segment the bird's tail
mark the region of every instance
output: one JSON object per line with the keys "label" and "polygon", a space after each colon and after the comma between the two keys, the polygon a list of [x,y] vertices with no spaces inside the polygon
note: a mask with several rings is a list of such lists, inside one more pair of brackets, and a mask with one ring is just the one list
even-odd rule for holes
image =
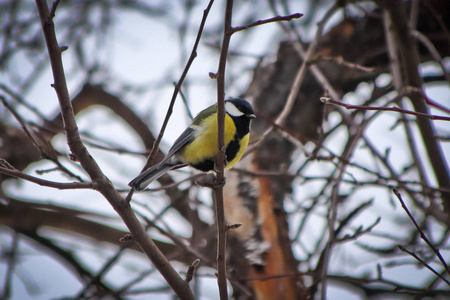
{"label": "bird's tail", "polygon": [[128,184],[130,187],[134,187],[137,191],[139,191],[143,189],[149,185],[151,183],[166,173],[171,170],[176,169],[183,166],[178,165],[168,164],[167,163],[161,165],[159,163],[143,172],[135,178]]}

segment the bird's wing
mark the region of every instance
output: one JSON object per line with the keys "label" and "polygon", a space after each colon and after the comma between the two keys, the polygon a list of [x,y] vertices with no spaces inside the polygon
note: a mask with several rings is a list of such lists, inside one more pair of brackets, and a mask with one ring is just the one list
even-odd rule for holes
{"label": "bird's wing", "polygon": [[165,164],[168,161],[182,148],[193,141],[195,138],[195,129],[192,124],[191,126],[186,129],[176,140],[170,149],[167,155],[166,156],[159,164],[161,166]]}
{"label": "bird's wing", "polygon": [[161,167],[159,164],[152,167],[151,167],[140,174],[135,178],[128,184],[130,187],[134,187],[135,189],[139,191],[143,189],[149,185],[152,182],[160,177],[166,173],[171,169],[171,165],[165,165]]}

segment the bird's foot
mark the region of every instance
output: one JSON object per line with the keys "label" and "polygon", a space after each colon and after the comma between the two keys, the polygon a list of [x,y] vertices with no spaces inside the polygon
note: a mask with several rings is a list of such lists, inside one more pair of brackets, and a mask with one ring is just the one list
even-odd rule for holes
{"label": "bird's foot", "polygon": [[212,189],[221,188],[226,184],[226,179],[224,176],[222,182],[217,182],[217,179],[215,175],[213,174],[206,174],[206,175],[201,177],[197,180],[194,182],[198,185],[202,187],[207,187]]}

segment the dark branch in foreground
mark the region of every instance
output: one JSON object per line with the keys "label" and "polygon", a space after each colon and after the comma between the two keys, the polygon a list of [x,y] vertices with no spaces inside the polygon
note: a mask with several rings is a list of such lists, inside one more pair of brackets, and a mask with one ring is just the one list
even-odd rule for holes
{"label": "dark branch in foreground", "polygon": [[80,163],[84,170],[88,173],[92,180],[97,186],[97,190],[107,199],[110,204],[120,216],[130,231],[134,240],[151,260],[155,266],[180,299],[195,299],[189,286],[179,275],[148,234],[125,199],[117,192],[109,180],[103,173],[98,165],[86,148],[81,140],[75,119],[74,112],[67,86],[60,48],[57,41],[55,31],[55,27],[46,1],[42,0],[36,0],[44,35],[51,64],[54,81],[53,86],[57,94],[59,102],[64,125],[64,130],[67,137],[67,143],[73,155]]}

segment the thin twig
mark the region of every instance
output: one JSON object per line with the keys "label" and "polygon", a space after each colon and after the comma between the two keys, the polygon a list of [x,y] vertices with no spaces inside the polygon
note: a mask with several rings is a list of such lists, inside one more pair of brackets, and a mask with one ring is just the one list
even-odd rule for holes
{"label": "thin twig", "polygon": [[124,253],[124,250],[127,249],[131,242],[128,242],[128,243],[122,246],[116,253],[116,254],[111,257],[103,264],[102,268],[98,271],[96,275],[91,278],[88,282],[86,282],[84,287],[78,294],[76,298],[76,299],[80,299],[87,298],[89,297],[85,294],[88,294],[90,290],[94,286],[99,282],[101,283],[102,279],[111,268],[114,267],[114,263],[116,263]]}
{"label": "thin twig", "polygon": [[443,257],[442,256],[439,251],[429,240],[423,231],[420,227],[415,219],[410,212],[402,198],[401,194],[400,193],[397,188],[394,187],[393,190],[394,193],[397,197],[401,203],[402,206],[405,211],[414,224],[419,233],[421,238],[426,242],[436,255],[441,262],[444,267],[447,271],[448,274],[450,274],[450,268]]}
{"label": "thin twig", "polygon": [[[340,282],[352,284],[359,283],[358,287],[365,285],[381,284],[389,286],[389,292],[395,293],[396,290],[403,290],[412,292],[417,293],[423,292],[423,289],[418,288],[415,286],[402,285],[395,281],[386,279],[383,279],[380,277],[372,279],[367,277],[363,278],[359,278],[347,276],[337,275],[327,275],[328,278]],[[251,277],[233,277],[229,279],[232,281],[261,281],[261,282],[274,279],[281,278],[303,276],[317,276],[317,272],[313,271],[306,271],[304,272],[290,273],[265,276]],[[443,291],[434,291],[436,296]],[[381,290],[382,294],[388,291]]]}
{"label": "thin twig", "polygon": [[[426,174],[422,158],[417,148],[416,144],[414,140],[413,132],[411,124],[407,121],[407,117],[405,114],[401,114],[401,118],[405,132],[412,158],[421,182],[424,187],[429,185]],[[402,98],[399,103],[403,110],[404,108],[404,101]]]}
{"label": "thin twig", "polygon": [[53,19],[55,17],[55,13],[58,6],[61,0],[57,0],[53,2],[50,13],[49,12],[49,17]]}
{"label": "thin twig", "polygon": [[438,51],[432,42],[422,33],[416,30],[413,30],[412,33],[414,38],[415,38],[425,47],[426,47],[430,54],[433,58],[440,66],[447,82],[450,82],[450,75],[447,71],[445,66],[444,66],[442,58]]}
{"label": "thin twig", "polygon": [[19,235],[16,231],[13,234],[13,239],[12,244],[8,252],[3,250],[3,255],[4,259],[7,259],[7,268],[4,281],[3,287],[3,291],[0,293],[1,299],[8,299],[11,297],[12,283],[14,272],[16,265],[19,261],[17,257],[19,253],[18,251],[19,241]]}
{"label": "thin twig", "polygon": [[402,246],[398,246],[398,248],[402,251],[406,252],[418,261],[424,266],[445,282],[450,286],[450,282],[435,270],[427,263],[420,258],[417,254],[413,252],[408,250]]}
{"label": "thin twig", "polygon": [[390,72],[391,70],[392,79],[394,86],[399,91],[403,85],[403,82],[401,74],[400,61],[399,54],[397,50],[399,45],[397,45],[398,41],[393,33],[391,29],[393,25],[392,26],[392,21],[389,12],[385,9],[383,12],[383,24],[384,32],[386,39],[386,44],[388,49]]}
{"label": "thin twig", "polygon": [[[295,44],[295,49],[300,52],[303,60],[303,62],[297,73],[290,90],[286,102],[282,111],[278,116],[274,123],[277,125],[281,125],[285,120],[290,113],[297,97],[299,90],[307,69],[307,67],[311,67],[315,65],[310,66],[309,63],[311,59],[314,55],[319,43],[325,25],[334,12],[337,6],[333,6],[330,10],[328,10],[321,22],[318,25],[316,35],[314,40],[308,48],[307,52],[304,51],[300,44]],[[274,128],[274,126],[272,126],[263,133],[258,141],[259,144]]]}
{"label": "thin twig", "polygon": [[439,120],[450,121],[450,117],[442,116],[438,116],[424,113],[406,110],[395,106],[389,107],[382,107],[362,106],[349,104],[329,98],[330,97],[321,97],[320,100],[326,104],[331,104],[341,106],[347,109],[363,110],[382,111],[389,111],[398,112],[406,114],[429,118],[430,119],[435,120]]}
{"label": "thin twig", "polygon": [[25,100],[22,96],[17,93],[13,91],[7,86],[2,83],[0,83],[0,89],[1,89],[12,97],[18,102],[24,106],[36,115],[36,116],[45,121],[47,121],[47,118],[40,112],[38,108],[32,105]]}
{"label": "thin twig", "polygon": [[6,100],[3,96],[0,96],[0,100],[5,107],[6,107],[20,124],[23,130],[33,144],[43,157],[53,160],[57,160],[57,153],[48,141],[43,138],[34,131],[23,119],[19,114]]}
{"label": "thin twig", "polygon": [[37,131],[26,122],[19,114],[6,100],[3,96],[0,96],[0,100],[6,108],[10,111],[21,126],[23,130],[32,143],[40,153],[41,157],[48,159],[57,165],[58,169],[60,170],[69,176],[74,178],[81,182],[85,181],[81,177],[75,174],[64,166],[58,161],[58,157],[59,153],[55,149],[47,138],[41,134],[41,132]]}
{"label": "thin twig", "polygon": [[210,0],[210,1],[206,9],[204,10],[203,15],[194,45],[189,58],[183,71],[178,81],[175,86],[170,104],[168,109],[160,131],[158,136],[154,144],[146,164],[143,169],[144,170],[148,168],[148,166],[152,165],[158,151],[157,150],[161,141],[173,110],[174,105],[178,94],[180,90],[186,76],[194,60],[197,56],[197,50],[209,12],[213,4],[214,0]]}
{"label": "thin twig", "polygon": [[449,114],[450,114],[450,108],[448,108],[436,102],[431,99],[424,93],[422,89],[416,87],[408,86],[406,87],[405,88],[405,92],[408,93],[415,93],[417,94],[424,99],[427,104],[428,105],[445,112]]}
{"label": "thin twig", "polygon": [[302,17],[304,15],[300,13],[295,13],[287,16],[277,16],[272,18],[261,20],[259,20],[250,24],[243,26],[237,26],[232,28],[233,33],[251,28],[257,26],[269,23],[275,22],[286,21],[290,21],[294,19],[298,19]]}
{"label": "thin twig", "polygon": [[[375,74],[377,68],[373,67],[368,67],[352,62],[347,61],[341,56],[333,57],[335,56],[326,56],[320,55],[314,60],[319,60],[330,61],[334,62],[337,64],[353,69],[368,73]],[[315,61],[311,61],[308,63],[312,63]]]}
{"label": "thin twig", "polygon": [[34,177],[24,173],[16,169],[7,167],[3,167],[6,161],[0,158],[0,173],[10,176],[23,179],[36,184],[47,187],[50,187],[62,190],[71,189],[95,189],[96,185],[95,183],[87,182],[81,182],[63,183],[45,180],[40,178]]}

